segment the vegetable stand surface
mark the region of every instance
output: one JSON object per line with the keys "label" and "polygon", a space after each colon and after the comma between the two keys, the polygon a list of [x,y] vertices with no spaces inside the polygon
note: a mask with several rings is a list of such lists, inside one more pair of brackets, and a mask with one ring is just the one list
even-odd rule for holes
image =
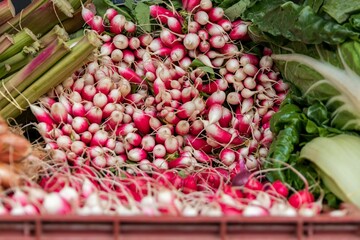
{"label": "vegetable stand surface", "polygon": [[[4,35],[0,38],[1,114],[9,122],[29,108],[36,120],[28,125],[35,126],[41,137],[31,146],[49,153],[38,156],[38,171],[33,175],[21,175],[21,184],[5,184],[2,174],[0,215],[33,215],[36,219],[30,232],[39,235],[49,228],[48,219],[63,216],[68,220],[82,221],[82,215],[98,215],[117,232],[140,216],[153,216],[160,226],[166,220],[186,224],[206,219],[223,239],[225,234],[239,231],[251,220],[267,226],[269,216],[282,223],[293,216],[289,232],[297,237],[312,235],[313,224],[308,221],[325,221],[319,214],[337,209],[342,201],[359,205],[357,185],[337,173],[337,161],[321,154],[316,148],[330,143],[341,152],[353,151],[341,166],[342,172],[356,179],[359,161],[354,149],[360,149],[358,137],[360,115],[357,90],[359,85],[358,56],[357,8],[343,9],[338,13],[327,2],[318,7],[292,1],[212,1],[208,0],[172,1],[127,1],[117,5],[108,0],[80,1],[75,0],[50,2],[39,0],[31,3],[22,13],[11,18],[9,1],[2,2],[2,23],[0,30]],[[340,143],[344,139],[354,139],[351,148]],[[8,150],[7,166],[12,167],[12,152]],[[46,15],[49,21],[45,25],[39,16]],[[283,24],[275,15],[294,24]],[[298,27],[309,22],[311,27],[304,29]],[[351,213],[346,221],[357,221]],[[266,217],[260,220],[246,217]],[[271,24],[263,21],[267,17]]]}
{"label": "vegetable stand surface", "polygon": [[0,224],[1,236],[5,239],[32,239],[36,240],[45,239],[95,239],[99,240],[132,239],[177,239],[181,240],[190,238],[195,239],[212,239],[216,240],[247,239],[321,239],[327,240],[344,239],[359,239],[359,233],[360,227],[359,225],[360,217],[355,210],[351,215],[339,217],[333,217],[326,215],[318,216],[310,218],[263,217],[259,218],[238,217],[223,217],[219,218],[199,217],[188,218],[163,216],[161,217],[127,217],[95,216],[91,217],[83,216],[59,216],[49,215],[35,217],[27,216],[20,217],[4,216],[0,218]]}

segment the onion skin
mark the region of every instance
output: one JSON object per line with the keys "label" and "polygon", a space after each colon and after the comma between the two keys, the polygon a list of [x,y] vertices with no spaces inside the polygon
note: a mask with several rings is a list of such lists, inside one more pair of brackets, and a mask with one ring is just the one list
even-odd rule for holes
{"label": "onion skin", "polygon": [[1,163],[0,161],[0,186],[2,186],[6,188],[17,186],[21,184],[20,176],[14,171],[17,170],[7,164]]}
{"label": "onion skin", "polygon": [[17,135],[10,132],[6,132],[8,133],[1,134],[0,137],[0,162],[8,163],[12,162],[16,162],[20,161],[24,159],[31,154],[32,149],[31,148],[31,144],[24,137],[20,136]]}

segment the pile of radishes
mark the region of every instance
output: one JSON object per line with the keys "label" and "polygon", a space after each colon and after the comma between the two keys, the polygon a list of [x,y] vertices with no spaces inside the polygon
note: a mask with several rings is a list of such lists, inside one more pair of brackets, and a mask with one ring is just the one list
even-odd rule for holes
{"label": "pile of radishes", "polygon": [[[190,216],[202,215],[211,216],[242,214],[246,216],[281,215],[294,216],[299,208],[306,214],[315,214],[320,210],[307,188],[301,192],[296,192],[288,199],[289,190],[286,184],[278,181],[273,183],[266,182],[257,172],[266,158],[273,136],[269,127],[269,121],[285,97],[288,86],[274,69],[270,49],[264,48],[260,57],[240,49],[241,43],[250,40],[247,31],[248,23],[240,20],[229,22],[221,8],[212,6],[211,0],[183,1],[184,14],[156,5],[150,6],[150,15],[159,23],[159,31],[139,34],[136,25],[112,9],[108,9],[104,17],[98,16],[90,5],[83,7],[83,18],[92,29],[98,32],[103,44],[99,51],[98,58],[80,69],[31,108],[38,121],[37,127],[44,140],[53,160],[52,171],[58,173],[42,178],[40,185],[44,190],[25,189],[14,191],[6,207],[0,208],[13,213],[32,213],[125,214],[142,214],[153,215],[166,214]],[[24,204],[20,198],[27,196]]]}

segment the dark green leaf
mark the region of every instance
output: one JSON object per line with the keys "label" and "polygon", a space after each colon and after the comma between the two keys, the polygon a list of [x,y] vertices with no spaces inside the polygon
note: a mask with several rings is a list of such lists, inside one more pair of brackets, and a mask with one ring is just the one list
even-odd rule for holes
{"label": "dark green leaf", "polygon": [[343,23],[349,18],[350,14],[356,12],[360,10],[360,0],[345,0],[347,1],[341,0],[326,0],[323,6],[322,5],[322,10],[326,12],[328,14],[339,23]]}
{"label": "dark green leaf", "polygon": [[149,32],[151,31],[150,18],[150,11],[149,6],[141,2],[137,4],[137,5],[135,8],[135,15],[138,23],[143,30]]}
{"label": "dark green leaf", "polygon": [[325,0],[308,0],[303,4],[310,6],[316,14],[319,11],[324,1]]}
{"label": "dark green leaf", "polygon": [[315,123],[320,126],[325,125],[329,122],[330,115],[329,117],[328,111],[325,105],[320,102],[317,102],[309,107],[308,109],[307,107],[306,115],[309,119],[315,122]]}
{"label": "dark green leaf", "polygon": [[180,0],[171,0],[171,2],[176,10],[181,10],[182,8],[182,4]]}
{"label": "dark green leaf", "polygon": [[349,38],[358,39],[359,33],[355,32],[348,28],[338,24],[336,22],[325,19],[323,17],[316,14],[311,7],[298,5],[291,1],[279,0],[264,0],[257,3],[251,7],[247,8],[242,17],[246,20],[250,20],[259,27],[260,30],[271,34],[275,36],[283,36],[292,41],[300,41],[309,44],[316,44],[324,42],[331,44],[335,44],[343,42]]}
{"label": "dark green leaf", "polygon": [[191,68],[194,68],[206,66],[204,63],[197,59],[194,59],[190,65]]}
{"label": "dark green leaf", "polygon": [[214,76],[215,74],[214,70],[212,70],[214,69],[208,66],[199,66],[201,67],[197,67],[200,69],[209,74],[211,75],[209,76]]}
{"label": "dark green leaf", "polygon": [[135,0],[125,0],[125,4],[124,4],[128,9],[133,10],[134,6],[135,6],[134,1]]}
{"label": "dark green leaf", "polygon": [[[115,9],[121,14],[128,20],[134,21],[134,17],[130,14],[129,13],[128,9],[126,8],[125,8],[118,6],[115,4],[110,0],[100,0],[108,7],[106,7],[104,12],[101,14],[99,12],[99,15],[103,15],[105,14],[106,9],[110,7]],[[98,0],[96,1],[101,1],[99,0]]]}
{"label": "dark green leaf", "polygon": [[102,0],[94,0],[92,1],[96,8],[97,14],[101,16],[103,16],[108,8],[108,5]]}
{"label": "dark green leaf", "polygon": [[349,22],[353,28],[359,31],[360,29],[360,12],[359,14],[355,14],[353,15],[349,18]]}
{"label": "dark green leaf", "polygon": [[[229,19],[233,21],[234,20],[240,17],[240,15],[244,12],[247,7],[251,5],[251,1],[249,0],[240,0],[235,4],[225,10],[225,14]],[[224,5],[227,3],[221,3]],[[226,2],[228,1],[223,1]]]}

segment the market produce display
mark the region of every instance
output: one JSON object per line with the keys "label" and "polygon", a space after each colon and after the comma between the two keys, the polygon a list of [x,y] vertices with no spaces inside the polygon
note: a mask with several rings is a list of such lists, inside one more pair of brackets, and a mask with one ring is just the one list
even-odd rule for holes
{"label": "market produce display", "polygon": [[[207,216],[313,216],[329,208],[336,209],[343,200],[360,207],[359,195],[356,183],[360,143],[358,134],[360,118],[357,89],[360,84],[358,26],[357,5],[335,7],[337,0],[297,3],[290,1],[201,0],[177,1],[127,1],[117,4],[107,0],[79,1],[38,1],[33,2],[18,15],[12,16],[11,1],[2,1],[0,7],[0,74],[0,114],[6,119],[16,118],[28,108],[37,120],[32,124],[41,136],[32,146],[25,139],[2,151],[1,160],[15,147],[26,149],[19,158],[35,167],[36,173],[20,174],[22,181],[8,183],[5,178],[14,173],[7,170],[13,160],[4,160],[4,170],[0,172],[0,183],[5,190],[0,193],[0,214],[79,214]],[[35,145],[49,154],[36,156],[30,151]],[[41,21],[40,14],[47,16],[49,21]],[[0,130],[8,128],[4,121]]]}

